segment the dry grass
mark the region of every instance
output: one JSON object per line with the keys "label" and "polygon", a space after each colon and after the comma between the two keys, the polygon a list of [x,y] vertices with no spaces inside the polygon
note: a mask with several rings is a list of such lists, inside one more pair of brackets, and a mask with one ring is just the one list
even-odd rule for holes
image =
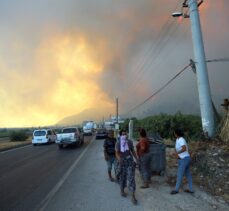
{"label": "dry grass", "polygon": [[31,139],[28,139],[28,140],[21,142],[12,142],[8,141],[4,142],[0,142],[0,150],[2,150],[7,149],[12,147],[13,148],[17,146],[21,146],[22,145],[31,143]]}

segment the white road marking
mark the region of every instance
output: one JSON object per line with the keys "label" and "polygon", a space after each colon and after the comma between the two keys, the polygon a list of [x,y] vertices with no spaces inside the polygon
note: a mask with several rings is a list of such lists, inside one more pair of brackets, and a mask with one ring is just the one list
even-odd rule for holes
{"label": "white road marking", "polygon": [[32,147],[32,145],[26,145],[26,146],[14,148],[12,149],[10,149],[0,152],[0,154],[2,154],[14,151],[21,149],[27,148],[28,147]]}
{"label": "white road marking", "polygon": [[94,141],[94,139],[93,137],[88,145],[80,155],[77,159],[70,167],[59,182],[58,182],[42,201],[37,207],[35,210],[39,211],[43,211],[48,204],[50,200],[51,200],[61,187],[64,183],[65,181],[69,176],[73,170],[77,165],[80,161],[84,155],[88,150],[91,145]]}

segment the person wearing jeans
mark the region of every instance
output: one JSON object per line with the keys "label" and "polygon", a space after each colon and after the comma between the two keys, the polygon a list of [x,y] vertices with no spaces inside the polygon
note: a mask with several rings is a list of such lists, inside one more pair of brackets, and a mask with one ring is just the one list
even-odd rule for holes
{"label": "person wearing jeans", "polygon": [[176,138],[176,142],[175,147],[176,151],[176,155],[178,159],[178,167],[176,184],[175,189],[171,191],[171,194],[175,194],[179,193],[179,190],[182,183],[183,176],[185,175],[188,181],[188,183],[189,189],[184,190],[185,192],[190,193],[194,193],[193,188],[192,181],[192,177],[190,171],[190,166],[191,160],[190,155],[188,151],[188,147],[186,141],[183,137],[183,133],[181,130],[177,129],[174,132],[174,134]]}

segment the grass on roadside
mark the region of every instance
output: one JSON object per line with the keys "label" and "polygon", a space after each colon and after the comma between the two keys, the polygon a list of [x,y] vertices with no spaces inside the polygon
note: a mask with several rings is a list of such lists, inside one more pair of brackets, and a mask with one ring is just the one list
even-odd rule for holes
{"label": "grass on roadside", "polygon": [[9,141],[4,142],[0,142],[0,150],[2,150],[10,148],[14,148],[14,147],[22,145],[31,143],[31,138],[27,139],[26,141],[22,141],[18,142],[20,141],[15,142]]}

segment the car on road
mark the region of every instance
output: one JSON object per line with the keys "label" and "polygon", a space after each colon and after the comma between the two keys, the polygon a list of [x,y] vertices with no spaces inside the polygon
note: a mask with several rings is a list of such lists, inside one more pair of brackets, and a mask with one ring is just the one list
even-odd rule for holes
{"label": "car on road", "polygon": [[56,142],[57,137],[55,133],[52,129],[36,129],[38,130],[34,130],[32,139],[32,143],[35,147],[37,144],[41,144],[54,143]]}
{"label": "car on road", "polygon": [[67,128],[63,128],[62,132],[59,134],[57,134],[57,137],[56,142],[58,145],[61,150],[64,146],[70,145],[73,145],[78,146],[83,145],[84,141],[84,136],[82,132],[81,128],[75,127],[65,127]]}
{"label": "car on road", "polygon": [[104,128],[99,128],[98,130],[97,128],[96,135],[96,139],[102,139],[107,138],[108,133],[106,129]]}

